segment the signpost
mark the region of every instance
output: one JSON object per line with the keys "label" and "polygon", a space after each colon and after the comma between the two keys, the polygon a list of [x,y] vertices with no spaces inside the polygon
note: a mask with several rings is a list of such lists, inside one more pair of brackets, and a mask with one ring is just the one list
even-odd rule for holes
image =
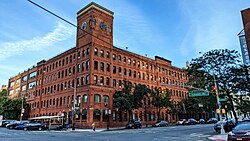
{"label": "signpost", "polygon": [[205,91],[192,91],[194,92],[189,92],[189,97],[196,97],[205,96],[209,96],[209,92]]}

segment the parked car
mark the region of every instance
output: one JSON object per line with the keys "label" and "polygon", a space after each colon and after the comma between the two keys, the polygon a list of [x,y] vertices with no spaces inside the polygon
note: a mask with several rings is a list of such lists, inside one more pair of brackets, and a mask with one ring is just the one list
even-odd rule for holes
{"label": "parked car", "polygon": [[40,123],[24,123],[26,124],[21,124],[15,127],[15,129],[24,130],[43,130],[47,129],[44,124]]}
{"label": "parked car", "polygon": [[181,119],[177,121],[176,124],[179,125],[184,125],[184,124],[186,121],[186,119]]}
{"label": "parked car", "polygon": [[151,126],[155,127],[159,127],[168,126],[168,122],[163,120],[159,120],[161,121],[158,121],[154,124]]}
{"label": "parked car", "polygon": [[213,124],[218,122],[219,121],[215,118],[211,118],[208,120],[207,121],[208,124]]}
{"label": "parked car", "polygon": [[221,122],[223,121],[218,121],[214,126],[214,130],[219,133],[221,129],[221,125],[223,122],[223,127],[226,133],[227,132],[228,132],[232,130],[236,125],[235,121],[232,119],[228,119],[228,121],[225,121]]}
{"label": "parked car", "polygon": [[234,128],[233,129],[230,133],[229,131],[228,138],[227,140],[229,141],[240,140],[245,140],[249,141],[250,139],[250,123],[246,123],[248,122],[240,124],[239,124]]}
{"label": "parked car", "polygon": [[199,119],[198,123],[201,124],[205,124],[206,123],[204,119]]}
{"label": "parked car", "polygon": [[140,128],[142,127],[142,124],[140,120],[134,120],[130,122],[126,125],[126,128],[130,129],[135,128],[133,129]]}
{"label": "parked car", "polygon": [[18,121],[15,121],[6,125],[6,128],[11,129],[13,129],[17,126],[21,124],[29,123],[29,121],[20,121],[22,122]]}
{"label": "parked car", "polygon": [[183,123],[186,125],[194,125],[198,122],[194,119],[193,118],[189,119]]}
{"label": "parked car", "polygon": [[2,120],[2,127],[6,127],[6,125],[14,121],[12,120]]}

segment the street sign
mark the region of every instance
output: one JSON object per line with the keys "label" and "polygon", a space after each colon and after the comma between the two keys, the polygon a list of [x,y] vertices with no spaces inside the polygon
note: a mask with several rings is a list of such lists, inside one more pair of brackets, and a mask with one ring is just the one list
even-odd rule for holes
{"label": "street sign", "polygon": [[226,97],[222,98],[219,98],[219,101],[223,102],[228,100],[228,98]]}
{"label": "street sign", "polygon": [[196,97],[205,96],[209,96],[209,92],[205,91],[192,91],[194,92],[189,92],[189,97]]}

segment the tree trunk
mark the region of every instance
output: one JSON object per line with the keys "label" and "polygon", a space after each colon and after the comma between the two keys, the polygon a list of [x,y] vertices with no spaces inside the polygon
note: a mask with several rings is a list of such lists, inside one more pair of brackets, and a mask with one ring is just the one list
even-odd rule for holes
{"label": "tree trunk", "polygon": [[232,111],[236,121],[236,124],[238,124],[238,120],[236,112],[234,108],[233,101],[231,95],[227,92],[228,99],[230,103]]}
{"label": "tree trunk", "polygon": [[160,118],[160,113],[161,109],[159,107],[157,110],[157,117],[158,115],[157,119],[159,122]]}

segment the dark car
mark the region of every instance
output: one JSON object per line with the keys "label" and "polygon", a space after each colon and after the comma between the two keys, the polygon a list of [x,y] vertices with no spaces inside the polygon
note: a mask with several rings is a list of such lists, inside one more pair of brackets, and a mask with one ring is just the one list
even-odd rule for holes
{"label": "dark car", "polygon": [[209,124],[213,124],[218,122],[219,121],[215,118],[211,118],[206,122]]}
{"label": "dark car", "polygon": [[201,119],[197,122],[200,124],[205,124],[206,123],[204,119]]}
{"label": "dark car", "polygon": [[221,122],[223,121],[218,121],[214,126],[214,130],[219,133],[221,130],[221,125],[223,122],[223,127],[226,133],[227,132],[232,131],[232,130],[236,125],[235,121],[231,119],[226,120],[228,121],[225,121]]}
{"label": "dark car", "polygon": [[229,141],[240,140],[244,140],[249,141],[250,139],[250,123],[241,123],[243,124],[238,124],[230,133],[229,131],[228,138],[227,140]]}
{"label": "dark car", "polygon": [[136,120],[129,122],[126,126],[126,128],[130,129],[135,128],[136,129],[137,128],[141,128],[142,126],[142,125],[141,121],[137,120]]}
{"label": "dark car", "polygon": [[29,123],[29,121],[20,121],[22,122],[18,121],[13,121],[15,122],[12,122],[6,125],[6,128],[9,129],[13,129],[17,126],[22,124]]}
{"label": "dark car", "polygon": [[159,127],[168,126],[168,122],[163,120],[159,120],[161,121],[158,121],[154,124],[151,126],[155,127]]}
{"label": "dark car", "polygon": [[183,123],[186,125],[194,125],[198,122],[194,119],[193,118],[189,119]]}
{"label": "dark car", "polygon": [[24,130],[43,130],[47,129],[44,124],[40,123],[24,123],[26,124],[21,124],[15,127],[15,129]]}

